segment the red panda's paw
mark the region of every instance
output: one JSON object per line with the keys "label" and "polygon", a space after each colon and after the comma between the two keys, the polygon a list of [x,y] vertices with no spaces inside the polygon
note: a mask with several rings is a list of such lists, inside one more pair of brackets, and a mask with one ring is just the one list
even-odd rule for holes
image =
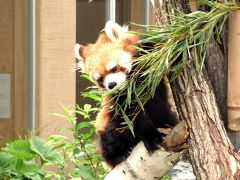
{"label": "red panda's paw", "polygon": [[111,127],[107,127],[104,131],[99,134],[100,142],[101,153],[103,158],[110,166],[114,167],[118,164],[125,160],[129,155],[132,149],[136,144],[135,140],[134,138],[130,138],[131,136],[125,133],[127,133],[128,132],[119,133],[114,126],[112,129]]}
{"label": "red panda's paw", "polygon": [[149,153],[153,153],[155,151],[160,148],[160,146],[163,141],[163,134],[162,134],[157,131],[156,131],[154,132],[153,132],[143,139],[142,139],[144,144],[146,148]]}
{"label": "red panda's paw", "polygon": [[105,159],[106,162],[110,168],[114,168],[114,167],[127,159],[127,158],[130,154],[129,152],[127,155],[117,156],[115,158],[113,157]]}

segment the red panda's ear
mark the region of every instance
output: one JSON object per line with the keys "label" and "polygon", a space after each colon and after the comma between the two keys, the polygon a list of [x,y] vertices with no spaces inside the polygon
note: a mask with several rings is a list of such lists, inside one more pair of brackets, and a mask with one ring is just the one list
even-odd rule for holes
{"label": "red panda's ear", "polygon": [[111,42],[111,41],[106,34],[107,33],[101,33],[98,38],[95,44],[96,45],[100,45],[101,46],[103,44]]}
{"label": "red panda's ear", "polygon": [[140,38],[139,36],[132,34],[128,34],[128,36],[126,36],[123,40],[123,49],[131,53],[133,56],[136,55],[137,51],[138,50],[134,47],[138,45]]}
{"label": "red panda's ear", "polygon": [[83,73],[85,70],[85,57],[83,55],[83,51],[85,47],[86,46],[83,46],[77,43],[76,45],[75,43],[74,50],[74,51],[76,59],[80,60],[79,61],[77,64],[77,69],[80,69]]}
{"label": "red panda's ear", "polygon": [[83,46],[77,43],[76,45],[75,43],[74,50],[74,51],[76,59],[80,60],[84,60],[83,53],[83,49],[84,51],[85,46]]}
{"label": "red panda's ear", "polygon": [[128,31],[128,27],[126,26],[121,26],[113,21],[108,21],[106,24],[104,29],[107,36],[110,40],[111,41],[115,41],[122,38],[125,32],[126,33]]}

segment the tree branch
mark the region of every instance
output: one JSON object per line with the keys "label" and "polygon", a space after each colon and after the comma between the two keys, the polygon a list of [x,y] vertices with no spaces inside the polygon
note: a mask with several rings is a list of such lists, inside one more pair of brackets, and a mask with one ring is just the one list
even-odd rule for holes
{"label": "tree branch", "polygon": [[[176,125],[166,137],[162,145],[167,149],[161,148],[153,153],[154,154],[149,154],[144,145],[141,141],[133,150],[130,155],[126,160],[115,167],[105,178],[105,180],[133,180],[131,179],[143,180],[159,178],[163,176],[171,169],[175,166],[180,159],[182,155],[185,151],[183,149],[185,148],[184,144],[188,136],[188,132],[186,124],[184,120]],[[160,129],[159,131],[163,132],[167,132],[166,129]],[[178,150],[180,152],[174,152]]]}
{"label": "tree branch", "polygon": [[150,179],[159,178],[165,175],[179,160],[182,154],[181,152],[168,152],[162,149],[159,150],[150,155],[149,154],[145,148],[143,143],[141,141],[133,150],[131,154],[127,159],[127,160],[123,162],[114,168],[105,178],[105,180],[131,180],[135,179],[140,180],[145,180]]}

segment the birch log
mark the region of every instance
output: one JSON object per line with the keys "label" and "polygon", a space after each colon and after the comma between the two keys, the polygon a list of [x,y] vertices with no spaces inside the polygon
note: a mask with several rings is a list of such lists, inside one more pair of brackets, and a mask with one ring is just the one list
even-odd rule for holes
{"label": "birch log", "polygon": [[149,154],[145,148],[143,143],[141,141],[133,150],[131,154],[127,159],[127,160],[123,162],[114,168],[105,178],[105,180],[134,180],[132,179],[141,180],[148,180],[159,179],[163,176],[178,162],[180,158],[182,153],[180,152],[168,152],[163,149],[161,149],[157,151],[150,155]]}
{"label": "birch log", "polygon": [[128,158],[123,162],[115,167],[105,178],[105,180],[148,180],[159,179],[166,174],[169,170],[173,168],[173,166],[177,164],[185,150],[182,149],[186,148],[185,146],[185,142],[189,135],[186,123],[182,121],[172,128],[172,129],[169,133],[167,129],[159,129],[162,133],[167,132],[164,142],[162,144],[165,148],[161,148],[150,155],[141,141],[133,150]]}

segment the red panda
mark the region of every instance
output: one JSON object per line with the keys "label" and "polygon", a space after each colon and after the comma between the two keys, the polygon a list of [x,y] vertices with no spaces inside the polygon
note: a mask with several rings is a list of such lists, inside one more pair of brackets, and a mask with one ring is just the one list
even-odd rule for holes
{"label": "red panda", "polygon": [[[136,144],[142,141],[149,152],[152,152],[159,148],[164,136],[157,129],[176,125],[178,121],[175,114],[171,110],[168,100],[167,89],[165,82],[162,80],[156,90],[155,96],[144,105],[144,111],[139,112],[133,123],[134,137],[129,129],[125,129],[123,132],[118,130],[127,125],[122,125],[124,119],[121,115],[115,114],[114,107],[115,103],[111,95],[104,97],[103,102],[104,105],[97,115],[96,122],[96,130],[99,138],[100,148],[100,152],[104,160],[112,167],[114,167],[126,159]],[[107,90],[115,89],[121,91],[127,86],[127,79],[132,72],[134,59],[141,54],[136,50],[135,46],[143,46],[138,43],[141,37],[128,33],[127,27],[118,25],[117,23],[110,21],[107,22],[104,30],[99,36],[95,43],[84,46],[76,44],[74,48],[76,58],[80,60],[79,65],[84,72],[89,74],[95,84],[101,88]],[[133,109],[129,107],[125,112],[131,120],[131,114],[133,114]],[[127,98],[126,95],[121,95],[118,100],[118,104],[122,102]]]}

